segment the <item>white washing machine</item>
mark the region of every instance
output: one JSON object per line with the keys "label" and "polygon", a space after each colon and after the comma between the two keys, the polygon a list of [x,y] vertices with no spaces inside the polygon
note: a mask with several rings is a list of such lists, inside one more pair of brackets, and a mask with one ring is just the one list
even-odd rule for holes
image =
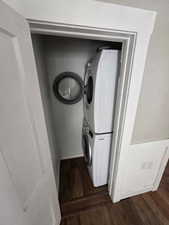
{"label": "white washing machine", "polygon": [[84,100],[84,117],[87,121],[93,131],[97,134],[108,133],[112,132],[113,128],[113,116],[115,101],[115,96],[117,77],[119,65],[120,51],[111,49],[103,49],[97,53],[95,57],[89,62],[86,69],[85,80],[85,87]]}
{"label": "white washing machine", "polygon": [[109,157],[110,152],[111,140],[112,134],[102,134],[96,135],[89,127],[85,120],[83,124],[82,135],[82,146],[86,163],[88,167],[89,173],[93,182],[93,185],[96,187],[101,186],[107,184],[108,180]]}

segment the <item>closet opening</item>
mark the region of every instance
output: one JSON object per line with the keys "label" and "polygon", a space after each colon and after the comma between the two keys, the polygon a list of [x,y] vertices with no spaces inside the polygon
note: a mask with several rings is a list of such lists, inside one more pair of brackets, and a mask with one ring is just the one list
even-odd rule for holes
{"label": "closet opening", "polygon": [[39,82],[50,146],[51,151],[51,155],[59,196],[61,211],[63,216],[70,216],[74,211],[83,210],[93,204],[100,203],[113,200],[113,193],[115,185],[115,178],[119,155],[118,148],[120,144],[120,137],[122,133],[123,122],[123,118],[125,114],[125,107],[127,100],[133,52],[134,50],[135,36],[133,33],[130,38],[126,33],[120,35],[114,34],[113,38],[105,33],[103,36],[98,29],[94,34],[81,34],[77,32],[73,33],[70,29],[66,31],[61,27],[62,31],[57,32],[51,28],[51,32],[41,28],[38,30],[34,25],[31,25],[33,46]]}

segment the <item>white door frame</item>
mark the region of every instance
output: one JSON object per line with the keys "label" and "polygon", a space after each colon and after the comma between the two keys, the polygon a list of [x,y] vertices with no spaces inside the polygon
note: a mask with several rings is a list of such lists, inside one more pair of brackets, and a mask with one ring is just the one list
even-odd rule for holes
{"label": "white door frame", "polygon": [[[126,108],[128,101],[128,95],[131,86],[132,68],[133,59],[134,55],[137,36],[136,32],[123,31],[119,30],[99,28],[84,26],[73,25],[60,23],[55,23],[33,20],[28,20],[30,27],[31,32],[41,34],[72,37],[109,41],[123,42],[122,52],[121,69],[119,80],[117,95],[115,115],[114,129],[110,161],[109,179],[108,184],[109,193],[111,197],[114,202],[121,200],[116,196],[116,192],[115,190],[117,182],[117,170],[119,162],[120,155],[121,149],[121,145],[126,116]],[[138,90],[140,90],[141,83],[138,83],[137,86]],[[134,128],[134,123],[130,125],[133,126],[131,130]],[[132,96],[129,97],[132,98]]]}

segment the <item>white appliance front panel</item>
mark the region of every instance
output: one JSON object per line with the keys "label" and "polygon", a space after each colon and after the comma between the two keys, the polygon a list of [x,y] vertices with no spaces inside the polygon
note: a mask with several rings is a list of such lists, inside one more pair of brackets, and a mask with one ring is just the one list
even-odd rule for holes
{"label": "white appliance front panel", "polygon": [[105,133],[112,132],[113,128],[113,119],[115,100],[116,83],[117,79],[118,72],[119,60],[120,51],[110,49],[112,50],[103,50],[96,55],[92,62],[90,71],[91,75],[88,75],[88,77],[92,76],[93,80],[93,97],[92,101],[89,105],[85,96],[84,100],[84,116],[91,128],[95,133]]}
{"label": "white appliance front panel", "polygon": [[92,150],[92,162],[91,166],[88,167],[90,176],[91,176],[93,183],[94,186],[96,187],[101,186],[107,184],[108,180],[108,176],[109,160],[110,150],[111,140],[112,134],[105,134],[103,135],[93,135],[93,138],[90,137],[89,142],[90,145]]}

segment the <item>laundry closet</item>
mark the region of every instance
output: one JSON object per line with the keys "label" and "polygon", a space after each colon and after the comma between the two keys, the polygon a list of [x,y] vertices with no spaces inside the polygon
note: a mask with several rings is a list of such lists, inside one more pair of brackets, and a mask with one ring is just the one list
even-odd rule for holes
{"label": "laundry closet", "polygon": [[[107,191],[107,186],[109,163],[112,138],[118,77],[119,77],[120,69],[122,43],[98,40],[94,40],[71,37],[65,37],[49,35],[32,34],[32,39],[42,99],[51,151],[52,151],[52,160],[61,202],[66,202],[92,193],[98,193],[103,191]],[[93,108],[90,110],[91,104]]]}

